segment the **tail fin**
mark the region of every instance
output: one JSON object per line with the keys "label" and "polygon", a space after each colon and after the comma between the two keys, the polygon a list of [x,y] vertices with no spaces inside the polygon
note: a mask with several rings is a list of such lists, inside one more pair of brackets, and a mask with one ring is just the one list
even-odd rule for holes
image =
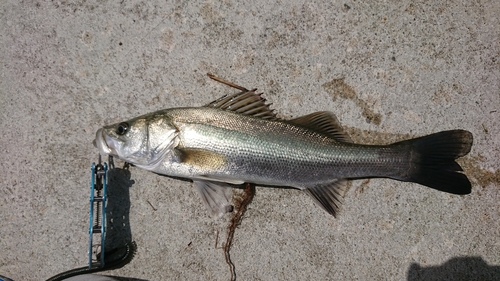
{"label": "tail fin", "polygon": [[460,166],[454,159],[464,156],[470,152],[473,141],[473,134],[464,130],[452,130],[450,131],[445,131],[414,139],[405,141],[410,144],[411,150],[411,160],[409,172],[403,180],[417,183],[442,191],[454,194],[469,194],[471,191],[471,184],[467,177]]}

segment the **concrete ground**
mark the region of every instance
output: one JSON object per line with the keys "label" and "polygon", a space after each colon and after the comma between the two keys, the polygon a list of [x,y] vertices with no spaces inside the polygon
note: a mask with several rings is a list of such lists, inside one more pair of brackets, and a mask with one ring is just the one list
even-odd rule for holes
{"label": "concrete ground", "polygon": [[[86,265],[90,167],[99,154],[92,144],[96,130],[102,126],[164,108],[202,105],[234,90],[210,80],[205,74],[209,72],[249,88],[260,88],[282,118],[290,118],[321,110],[333,111],[356,142],[383,144],[444,130],[462,128],[475,134],[471,153],[459,161],[473,184],[471,195],[459,196],[441,193],[419,185],[382,179],[352,181],[340,216],[335,220],[299,190],[259,188],[235,234],[231,255],[239,280],[500,280],[500,30],[498,1],[239,1],[21,1],[6,0],[0,3],[0,130],[1,166],[0,193],[0,274],[16,280],[44,280],[63,271]],[[109,241],[116,244],[133,239],[139,248],[131,264],[106,274],[142,280],[227,280],[231,277],[221,248],[214,246],[219,232],[219,246],[224,239],[227,217],[215,222],[208,214],[190,182],[161,177],[134,167],[129,170],[114,169],[110,176]]]}

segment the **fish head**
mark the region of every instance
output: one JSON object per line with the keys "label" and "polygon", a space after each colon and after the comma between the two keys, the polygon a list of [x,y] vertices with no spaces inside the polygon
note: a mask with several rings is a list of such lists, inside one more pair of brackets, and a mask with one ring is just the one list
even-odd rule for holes
{"label": "fish head", "polygon": [[178,130],[168,117],[162,114],[153,113],[126,121],[106,126],[98,130],[95,137],[94,144],[102,155],[107,154],[132,164],[148,170],[154,170],[172,151],[179,143],[178,136]]}

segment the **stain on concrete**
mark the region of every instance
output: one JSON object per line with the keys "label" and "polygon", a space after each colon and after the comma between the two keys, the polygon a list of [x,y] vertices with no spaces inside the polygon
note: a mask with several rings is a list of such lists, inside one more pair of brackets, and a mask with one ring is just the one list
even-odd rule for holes
{"label": "stain on concrete", "polygon": [[438,85],[437,90],[436,90],[430,100],[436,104],[443,105],[448,105],[451,103],[452,99],[452,94],[453,88],[445,84],[442,84]]}
{"label": "stain on concrete", "polygon": [[361,183],[355,190],[355,194],[358,195],[363,194],[368,188],[369,187],[370,179],[363,179]]}
{"label": "stain on concrete", "polygon": [[219,11],[217,7],[213,7],[211,3],[206,2],[200,9],[199,13],[203,20],[208,24],[214,23],[220,21],[223,17]]}
{"label": "stain on concrete", "polygon": [[90,47],[94,42],[94,37],[92,33],[88,31],[85,31],[82,35],[82,40],[85,44],[86,46]]}
{"label": "stain on concrete", "polygon": [[174,50],[175,46],[175,41],[174,34],[173,30],[169,29],[166,29],[162,31],[162,34],[160,38],[160,45],[161,49],[171,52]]}
{"label": "stain on concrete", "polygon": [[332,81],[324,83],[322,86],[330,95],[332,95],[334,102],[338,97],[351,100],[362,110],[362,114],[366,119],[368,123],[372,123],[376,125],[380,125],[382,118],[381,114],[377,113],[369,106],[367,102],[359,98],[353,88],[349,85],[345,83],[344,78],[334,79]]}
{"label": "stain on concrete", "polygon": [[421,136],[422,135],[404,134],[387,133],[369,130],[363,130],[355,127],[343,126],[344,130],[349,134],[354,143],[373,145],[379,145],[390,144],[396,142],[405,140]]}
{"label": "stain on concrete", "polygon": [[497,170],[490,170],[482,168],[480,164],[486,162],[485,156],[480,155],[475,156],[467,156],[458,160],[459,163],[463,169],[466,174],[471,178],[475,179],[478,184],[483,188],[493,185],[498,188],[500,185],[500,170],[496,169]]}

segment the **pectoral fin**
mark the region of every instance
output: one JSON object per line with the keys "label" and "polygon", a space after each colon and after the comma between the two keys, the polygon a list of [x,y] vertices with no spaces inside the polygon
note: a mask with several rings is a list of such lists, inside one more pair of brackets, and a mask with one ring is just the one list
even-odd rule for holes
{"label": "pectoral fin", "polygon": [[233,208],[229,201],[232,195],[232,190],[230,185],[226,183],[222,182],[216,182],[206,181],[194,180],[194,185],[196,189],[201,196],[203,202],[207,208],[211,213],[215,217],[219,217],[228,212],[232,212]]}
{"label": "pectoral fin", "polygon": [[316,185],[303,190],[312,197],[316,203],[322,207],[327,212],[335,217],[338,213],[340,209],[345,194],[347,190],[346,185],[347,180],[340,179],[326,184]]}

